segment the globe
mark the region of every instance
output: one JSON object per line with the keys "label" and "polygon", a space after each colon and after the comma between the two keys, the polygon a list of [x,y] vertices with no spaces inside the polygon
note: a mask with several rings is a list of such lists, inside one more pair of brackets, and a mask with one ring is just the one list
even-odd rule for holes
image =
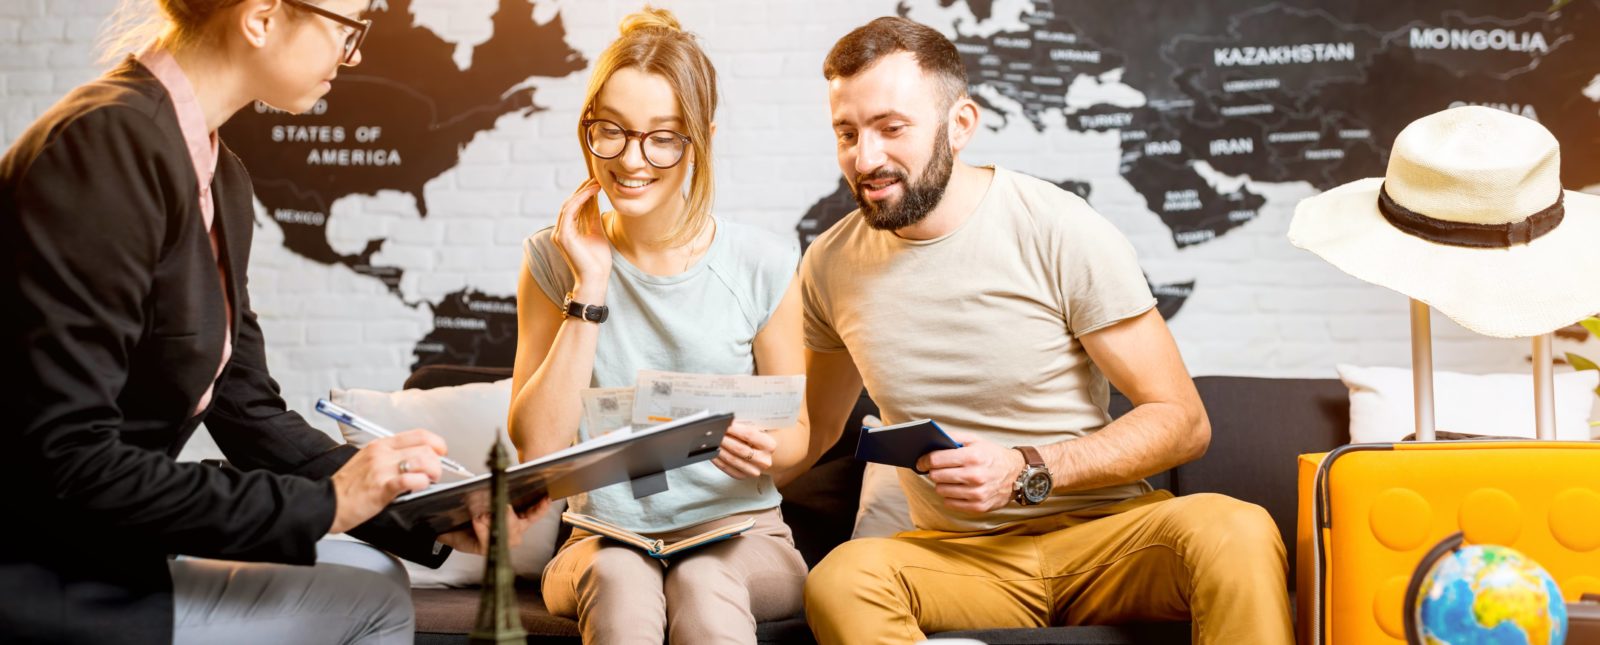
{"label": "globe", "polygon": [[1559,588],[1549,574],[1535,562],[1510,547],[1490,545],[1471,545],[1450,550],[1438,558],[1421,580],[1413,607],[1417,640],[1424,645],[1559,645],[1564,644],[1568,627],[1566,608]]}

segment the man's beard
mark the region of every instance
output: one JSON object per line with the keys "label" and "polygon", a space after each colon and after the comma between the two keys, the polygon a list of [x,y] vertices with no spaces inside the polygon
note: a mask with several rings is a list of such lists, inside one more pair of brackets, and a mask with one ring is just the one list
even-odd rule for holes
{"label": "man's beard", "polygon": [[[866,223],[874,229],[892,231],[915,225],[921,221],[940,203],[953,169],[953,153],[948,140],[948,125],[941,125],[933,147],[933,154],[926,168],[915,181],[908,181],[905,172],[883,168],[856,179],[853,193]],[[903,187],[903,193],[898,201],[874,202],[864,196],[864,182],[879,179],[897,179]]]}

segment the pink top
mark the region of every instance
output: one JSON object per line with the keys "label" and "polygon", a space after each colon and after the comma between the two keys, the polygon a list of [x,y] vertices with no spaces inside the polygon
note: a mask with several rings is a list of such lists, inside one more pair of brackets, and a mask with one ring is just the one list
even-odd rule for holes
{"label": "pink top", "polygon": [[152,72],[165,88],[173,100],[179,124],[191,156],[198,181],[200,207],[205,225],[210,235],[211,246],[215,257],[226,309],[224,346],[216,377],[200,398],[194,414],[204,411],[211,401],[215,387],[215,381],[231,358],[232,348],[231,344],[233,308],[228,296],[226,268],[220,256],[218,234],[215,227],[215,208],[211,187],[219,156],[219,141],[215,133],[208,130],[204,112],[189,80],[172,55],[153,43],[137,56],[138,61]]}

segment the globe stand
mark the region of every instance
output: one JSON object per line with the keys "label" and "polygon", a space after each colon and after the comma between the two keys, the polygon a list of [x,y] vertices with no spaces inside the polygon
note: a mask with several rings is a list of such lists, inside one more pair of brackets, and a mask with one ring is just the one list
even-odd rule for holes
{"label": "globe stand", "polygon": [[1405,638],[1408,645],[1426,645],[1423,640],[1416,610],[1422,585],[1437,562],[1442,558],[1464,544],[1464,533],[1456,532],[1442,540],[1427,552],[1416,567],[1407,586],[1402,614]]}

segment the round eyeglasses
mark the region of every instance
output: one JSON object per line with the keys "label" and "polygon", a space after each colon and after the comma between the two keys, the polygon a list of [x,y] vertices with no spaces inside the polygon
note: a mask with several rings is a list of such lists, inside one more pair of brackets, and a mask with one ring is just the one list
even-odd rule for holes
{"label": "round eyeglasses", "polygon": [[586,119],[579,122],[583,128],[586,146],[590,153],[601,159],[614,159],[622,155],[631,139],[638,139],[644,159],[650,165],[659,169],[672,168],[681,162],[691,140],[689,136],[670,130],[658,130],[643,132],[627,129],[616,123],[605,119]]}
{"label": "round eyeglasses", "polygon": [[341,65],[346,66],[352,65],[355,57],[370,30],[372,22],[369,18],[359,20],[347,17],[309,3],[304,0],[285,0],[286,3],[297,7],[338,23],[346,32],[346,37],[343,46]]}

